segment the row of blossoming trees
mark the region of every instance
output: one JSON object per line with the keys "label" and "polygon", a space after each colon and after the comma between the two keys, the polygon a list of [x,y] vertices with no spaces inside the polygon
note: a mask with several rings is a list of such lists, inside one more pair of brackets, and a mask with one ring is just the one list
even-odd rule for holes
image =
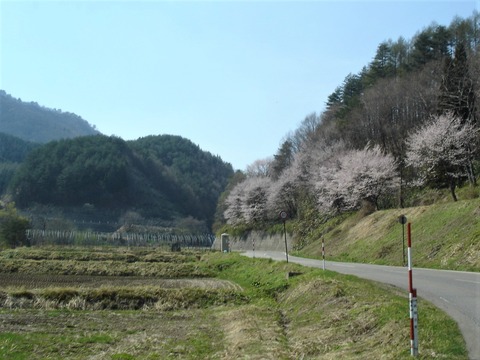
{"label": "row of blossoming trees", "polygon": [[422,126],[411,132],[404,142],[406,149],[404,159],[397,160],[390,154],[383,151],[379,145],[368,145],[361,149],[352,149],[345,142],[317,139],[314,145],[303,148],[293,154],[291,163],[277,176],[272,176],[273,160],[260,162],[250,167],[244,180],[236,184],[226,198],[224,216],[227,223],[231,225],[260,223],[278,218],[279,211],[286,211],[294,218],[299,210],[299,202],[306,198],[312,199],[316,208],[320,213],[328,214],[357,209],[366,206],[377,208],[382,198],[396,198],[404,186],[416,186],[435,182],[449,187],[453,197],[456,201],[455,188],[459,179],[466,179],[475,184],[474,162],[478,159],[478,148],[479,130],[474,123],[465,121],[448,111],[446,114],[433,117]]}

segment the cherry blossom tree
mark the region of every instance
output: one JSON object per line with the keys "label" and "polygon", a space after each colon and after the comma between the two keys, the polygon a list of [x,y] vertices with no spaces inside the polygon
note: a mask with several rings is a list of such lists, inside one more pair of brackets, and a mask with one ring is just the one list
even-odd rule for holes
{"label": "cherry blossom tree", "polygon": [[273,218],[278,215],[280,211],[285,211],[292,217],[296,216],[298,208],[300,195],[302,191],[308,191],[309,183],[310,171],[309,171],[311,160],[308,153],[301,151],[303,152],[296,153],[291,166],[284,170],[280,178],[272,183],[267,204],[270,218]]}
{"label": "cherry blossom tree", "polygon": [[379,146],[367,147],[361,150],[348,150],[343,142],[337,142],[329,145],[318,142],[315,147],[296,153],[292,164],[282,172],[281,177],[275,180],[267,176],[250,176],[233,188],[226,200],[226,210],[223,215],[230,225],[260,223],[276,217],[280,210],[285,210],[294,217],[297,212],[301,196],[309,196],[316,195],[319,209],[325,213],[333,209],[340,211],[356,209],[366,203],[372,204],[377,209],[379,196],[398,186],[398,178],[396,170],[396,164],[392,155],[385,154]]}
{"label": "cherry blossom tree", "polygon": [[321,175],[317,178],[316,185],[318,193],[318,200],[319,206],[325,210],[331,208],[341,211],[352,209],[357,209],[365,203],[372,204],[377,210],[379,197],[392,189],[396,188],[399,184],[395,161],[392,155],[384,153],[379,146],[371,147],[367,145],[363,150],[352,150],[341,153],[336,157],[332,156],[319,170]]}
{"label": "cherry blossom tree", "polygon": [[237,225],[245,222],[243,210],[243,205],[245,200],[246,180],[244,180],[234,186],[228,195],[225,200],[225,210],[223,215],[228,224],[233,225]]}
{"label": "cherry blossom tree", "polygon": [[267,200],[269,196],[269,192],[271,187],[271,179],[264,176],[247,177],[245,180],[234,187],[226,199],[226,209],[224,213],[224,216],[228,224],[235,225],[243,223],[252,224],[256,222],[264,221],[268,218],[267,213]]}
{"label": "cherry blossom tree", "polygon": [[271,186],[271,179],[267,177],[262,177],[259,176],[255,177],[247,178],[245,188],[245,197],[243,207],[243,211],[244,217],[247,223],[263,222],[268,219],[267,212],[267,202]]}
{"label": "cherry blossom tree", "polygon": [[318,143],[312,151],[311,160],[312,158],[312,176],[311,181],[316,192],[318,207],[321,212],[329,212],[332,207],[341,207],[342,199],[341,194],[334,190],[339,187],[333,185],[334,177],[335,172],[338,170],[339,165],[338,161],[342,156],[348,152],[345,144],[342,140],[329,145]]}
{"label": "cherry blossom tree", "polygon": [[472,161],[478,150],[479,129],[469,122],[465,122],[460,118],[455,116],[451,113],[447,113],[433,118],[429,122],[410,135],[407,141],[407,164],[417,169],[419,174],[421,183],[439,184],[450,187],[452,197],[456,202],[455,188],[459,179],[468,177],[472,183],[475,183],[475,177],[473,173]]}

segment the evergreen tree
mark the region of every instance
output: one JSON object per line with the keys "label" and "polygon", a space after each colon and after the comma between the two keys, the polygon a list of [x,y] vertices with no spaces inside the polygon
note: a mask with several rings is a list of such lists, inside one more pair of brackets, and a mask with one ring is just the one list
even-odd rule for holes
{"label": "evergreen tree", "polygon": [[343,93],[343,88],[340,86],[338,86],[333,93],[328,96],[326,104],[327,108],[327,109],[331,110],[334,106],[340,105],[342,103]]}
{"label": "evergreen tree", "polygon": [[278,150],[276,155],[274,155],[274,159],[270,167],[270,172],[271,172],[270,176],[274,179],[278,179],[284,170],[290,166],[293,160],[294,154],[292,142],[286,139]]}
{"label": "evergreen tree", "polygon": [[444,26],[440,26],[432,25],[415,36],[413,44],[412,57],[411,55],[412,62],[411,64],[413,68],[420,68],[433,60],[439,60],[446,56],[449,56],[451,43],[451,32]]}
{"label": "evergreen tree", "polygon": [[378,46],[376,55],[370,66],[370,73],[375,79],[389,77],[395,75],[395,60],[393,56],[391,44],[383,42]]}

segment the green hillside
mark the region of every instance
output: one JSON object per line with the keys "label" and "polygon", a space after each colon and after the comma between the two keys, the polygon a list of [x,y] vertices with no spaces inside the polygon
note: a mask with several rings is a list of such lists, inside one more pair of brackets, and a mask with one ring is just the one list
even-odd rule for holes
{"label": "green hillside", "polygon": [[[211,227],[218,199],[233,172],[231,164],[223,162],[219,157],[203,151],[190,141],[179,136],[161,135],[127,142],[119,138],[96,135],[50,142],[31,151],[15,172],[15,176],[8,184],[9,194],[21,209],[43,206],[42,213],[45,206],[54,207],[64,214],[81,209],[83,213],[88,209],[89,216],[96,221],[116,222],[127,215],[136,221],[141,220],[155,219],[171,223],[180,219],[189,219],[190,223],[203,223],[205,232]],[[72,221],[81,219],[73,215]]]}
{"label": "green hillside", "polygon": [[40,145],[34,143],[28,142],[14,136],[6,134],[0,132],[0,194],[4,193],[7,189],[9,183],[13,177],[15,172],[18,168],[20,163],[24,160],[29,152]]}
{"label": "green hillside", "polygon": [[[358,213],[345,216],[343,220],[335,219],[323,225],[310,239],[308,244],[298,252],[301,256],[321,258],[321,238],[325,241],[326,256],[328,260],[396,265],[401,266],[403,262],[402,250],[403,246],[403,233],[402,226],[398,220],[399,216],[405,215],[411,224],[412,244],[412,254],[414,266],[447,269],[480,271],[480,198],[461,200],[457,202],[439,202],[432,205],[413,207],[409,208],[378,211],[362,218]],[[405,248],[407,245],[407,226],[405,226]]]}

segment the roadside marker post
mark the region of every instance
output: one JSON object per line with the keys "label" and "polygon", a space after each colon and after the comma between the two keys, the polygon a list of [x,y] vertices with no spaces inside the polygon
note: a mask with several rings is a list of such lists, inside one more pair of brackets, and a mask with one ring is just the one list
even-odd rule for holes
{"label": "roadside marker post", "polygon": [[410,340],[411,356],[417,357],[418,353],[418,318],[417,295],[417,290],[413,288],[412,256],[411,245],[411,223],[407,223],[407,238],[408,246],[407,250],[408,270],[409,292],[409,302],[410,324]]}
{"label": "roadside marker post", "polygon": [[405,224],[407,223],[407,219],[405,215],[401,215],[398,219],[400,223],[401,225],[402,223],[402,252],[403,266],[405,266],[405,244]]}
{"label": "roadside marker post", "polygon": [[323,266],[323,270],[325,270],[325,253],[324,240],[322,237],[322,252]]}
{"label": "roadside marker post", "polygon": [[283,222],[284,231],[285,247],[285,252],[287,264],[289,262],[288,257],[288,250],[286,234],[286,221],[288,217],[288,216],[287,212],[283,211],[281,211],[279,215],[281,219]]}

